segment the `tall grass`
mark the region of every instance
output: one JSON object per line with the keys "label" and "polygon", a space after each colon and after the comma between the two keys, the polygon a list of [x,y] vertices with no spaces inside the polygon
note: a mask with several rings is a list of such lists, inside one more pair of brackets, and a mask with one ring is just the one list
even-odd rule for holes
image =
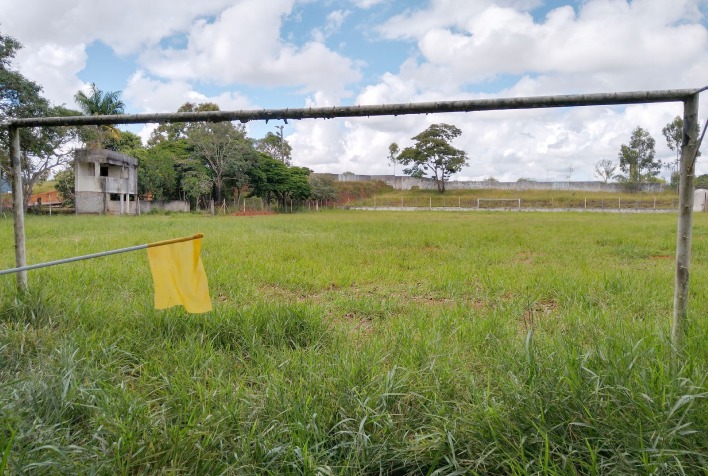
{"label": "tall grass", "polygon": [[[0,283],[0,468],[12,473],[63,474],[511,474],[704,474],[708,463],[708,349],[707,296],[708,218],[695,216],[689,334],[681,364],[671,365],[670,338],[676,217],[587,214],[474,214],[326,212],[322,213],[234,218],[171,215],[132,217],[27,217],[28,260],[37,262],[203,232],[203,254],[215,310],[209,314],[190,315],[177,308],[165,311],[152,310],[152,288],[146,256],[139,252],[31,271],[29,294],[17,297],[12,276]],[[0,219],[0,238],[11,244],[12,221]],[[0,265],[11,268],[14,256],[9,245],[0,250]]]}

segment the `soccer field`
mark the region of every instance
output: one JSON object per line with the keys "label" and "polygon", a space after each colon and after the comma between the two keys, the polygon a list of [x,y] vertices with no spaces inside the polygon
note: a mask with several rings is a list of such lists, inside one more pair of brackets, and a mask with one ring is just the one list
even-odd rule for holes
{"label": "soccer field", "polygon": [[[152,282],[146,253],[141,251],[29,271],[29,294],[17,297],[13,275],[0,279],[0,472],[43,474],[151,474],[169,471],[190,474],[610,474],[702,474],[708,462],[708,215],[695,214],[686,356],[672,366],[670,342],[677,215],[628,215],[587,213],[325,212],[246,217],[183,215],[26,217],[27,255],[30,264],[204,232],[202,252],[214,310],[205,314],[187,314],[180,308],[153,310]],[[14,267],[12,219],[0,219],[0,266]]]}

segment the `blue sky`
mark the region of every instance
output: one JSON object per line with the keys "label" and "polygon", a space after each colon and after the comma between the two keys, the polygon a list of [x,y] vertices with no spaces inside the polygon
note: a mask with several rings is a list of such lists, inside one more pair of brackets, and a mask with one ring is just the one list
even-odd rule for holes
{"label": "blue sky", "polygon": [[[223,109],[269,108],[409,102],[494,97],[701,87],[708,84],[708,45],[707,0],[588,0],[572,2],[557,0],[267,0],[168,0],[105,2],[90,0],[0,0],[0,30],[25,44],[14,66],[41,85],[51,101],[73,106],[73,94],[93,81],[102,90],[121,91],[129,113],[175,111],[183,102],[216,102]],[[619,149],[637,125],[648,129],[657,141],[657,156],[668,161],[673,156],[661,134],[661,128],[682,110],[678,104],[615,108],[588,108],[320,121],[297,121],[286,126],[285,135],[292,145],[294,162],[322,172],[392,173],[386,158],[390,142],[409,145],[412,137],[434,122],[454,123],[464,132],[455,144],[469,153],[470,164],[458,178],[515,180],[519,178],[593,180],[592,166],[600,159],[616,160]],[[276,124],[252,123],[247,126],[251,137],[261,137]],[[131,130],[148,138],[151,126],[135,126]],[[699,162],[698,171],[708,172],[708,168]],[[702,98],[703,118],[708,105]]]}

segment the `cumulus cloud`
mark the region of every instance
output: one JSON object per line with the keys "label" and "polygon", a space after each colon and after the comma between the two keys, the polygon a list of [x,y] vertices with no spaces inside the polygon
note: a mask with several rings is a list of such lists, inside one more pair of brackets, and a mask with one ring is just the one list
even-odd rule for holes
{"label": "cumulus cloud", "polygon": [[[184,103],[191,102],[196,104],[210,102],[217,104],[221,110],[230,110],[253,109],[257,108],[245,96],[232,92],[225,92],[215,96],[208,96],[198,91],[185,81],[163,81],[149,77],[142,71],[137,71],[130,79],[126,88],[123,93],[123,97],[133,108],[147,113],[154,112],[168,112],[175,111]],[[138,134],[145,143],[156,126],[151,123],[142,128]]]}
{"label": "cumulus cloud", "polygon": [[[602,0],[585,1],[577,10],[569,6],[552,9],[539,21],[529,13],[537,2],[454,2],[450,0],[434,0],[424,9],[407,11],[387,21],[377,29],[386,38],[415,41],[417,48],[395,73],[386,73],[375,83],[364,86],[356,101],[362,104],[400,103],[485,97],[508,97],[629,90],[701,87],[708,75],[708,35],[705,25],[697,22],[697,1],[637,0],[633,2]],[[470,154],[470,164],[459,176],[478,179],[493,175],[502,180],[514,180],[521,176],[539,179],[593,179],[592,167],[600,158],[616,160],[620,144],[628,142],[632,129],[641,125],[657,139],[657,157],[670,161],[672,154],[664,145],[660,129],[681,111],[680,103],[610,108],[597,107],[538,111],[506,111],[485,113],[388,118],[365,121],[347,121],[347,127],[338,129],[346,146],[341,160],[358,173],[384,173],[389,142],[404,142],[434,122],[452,122],[464,131],[457,144]],[[485,84],[500,76],[515,78],[510,86],[492,93],[473,93],[476,84]],[[369,141],[358,141],[357,137],[368,137]]]}
{"label": "cumulus cloud", "polygon": [[[636,1],[630,4],[623,1],[593,0],[583,4],[577,13],[570,5],[551,10],[543,21],[537,23],[529,12],[493,5],[476,11],[450,19],[432,9],[419,21],[427,27],[417,29],[415,25],[407,32],[398,34],[393,19],[383,30],[395,37],[409,36],[417,31],[419,63],[409,71],[409,75],[424,84],[434,81],[450,84],[479,83],[503,75],[539,75],[552,82],[554,92],[558,82],[570,84],[578,91],[594,86],[595,89],[642,88],[688,87],[697,85],[708,68],[708,33],[704,25],[686,22],[695,12],[695,1]],[[541,88],[544,81],[536,80],[534,84]],[[693,65],[690,71],[685,71],[683,65]],[[410,21],[423,13],[408,16]]]}
{"label": "cumulus cloud", "polygon": [[16,60],[22,72],[26,77],[35,81],[43,87],[43,95],[52,102],[60,104],[65,103],[70,107],[74,107],[72,100],[73,94],[84,85],[76,76],[77,72],[84,68],[86,61],[86,55],[84,45],[63,46],[55,43],[45,43],[34,49],[25,48],[18,53]]}
{"label": "cumulus cloud", "polygon": [[234,92],[225,92],[215,96],[208,96],[195,90],[187,81],[163,81],[151,78],[142,71],[138,71],[130,79],[127,87],[124,92],[124,98],[138,109],[145,112],[158,112],[175,111],[186,102],[200,103],[209,102],[214,102],[223,110],[231,110],[250,109],[255,108],[247,98]]}
{"label": "cumulus cloud", "polygon": [[343,91],[346,85],[358,81],[360,76],[353,61],[330,50],[321,42],[313,41],[300,46],[284,42],[279,35],[282,18],[291,12],[294,0],[273,0],[267,9],[262,8],[262,3],[257,0],[244,0],[221,12],[215,21],[200,20],[191,27],[188,34],[188,45],[184,48],[155,48],[142,55],[141,63],[149,71],[157,76],[174,79],[212,81],[224,84],[235,82],[256,86],[274,87],[281,86],[297,86],[308,92],[316,90]]}
{"label": "cumulus cloud", "polygon": [[36,81],[44,88],[45,96],[53,102],[71,104],[73,95],[83,84],[77,77],[86,65],[86,46],[95,41],[102,41],[120,55],[135,53],[146,46],[156,44],[166,37],[187,29],[195,17],[212,15],[231,3],[231,0],[202,0],[198,2],[182,0],[126,0],[118,2],[96,2],[92,0],[0,0],[0,9],[3,13],[1,26],[3,33],[12,36],[21,41],[24,46],[17,58],[16,65],[27,77]]}
{"label": "cumulus cloud", "polygon": [[[229,5],[233,4],[233,0],[201,0],[197,2],[189,0],[123,0],[119,2],[97,2],[93,0],[0,0],[0,8],[3,12],[2,27],[10,34],[32,45],[51,42],[63,45],[89,43],[97,39],[112,47],[119,55],[134,53],[146,45],[156,44],[164,38],[187,29],[195,18],[214,15]],[[39,16],[42,21],[38,23]]]}

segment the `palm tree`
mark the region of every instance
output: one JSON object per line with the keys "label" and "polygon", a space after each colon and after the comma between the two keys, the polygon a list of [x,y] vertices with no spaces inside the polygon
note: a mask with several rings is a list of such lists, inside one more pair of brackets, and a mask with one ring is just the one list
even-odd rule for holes
{"label": "palm tree", "polygon": [[125,105],[120,98],[121,91],[111,92],[104,92],[97,88],[94,82],[90,84],[89,95],[83,91],[79,91],[75,94],[74,99],[83,113],[87,115],[110,115],[123,114]]}
{"label": "palm tree", "polygon": [[[121,91],[111,92],[106,92],[102,91],[96,87],[95,83],[91,83],[88,94],[83,91],[79,91],[75,94],[74,99],[80,110],[86,115],[115,115],[124,113],[125,104],[120,98]],[[90,127],[82,127],[79,133],[84,143],[90,148],[101,148],[104,138],[117,136],[120,132],[113,126],[106,126]]]}

